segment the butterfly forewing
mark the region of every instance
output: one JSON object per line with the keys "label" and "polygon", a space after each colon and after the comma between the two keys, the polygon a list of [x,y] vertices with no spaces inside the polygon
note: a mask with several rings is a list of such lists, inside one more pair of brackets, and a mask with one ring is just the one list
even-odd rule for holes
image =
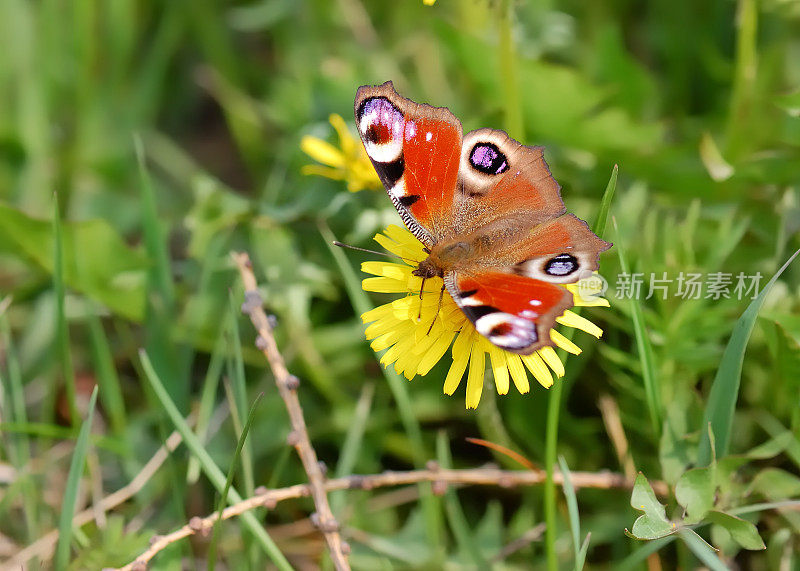
{"label": "butterfly forewing", "polygon": [[364,86],[358,90],[355,102],[355,112],[358,129],[368,155],[395,206],[409,229],[428,246],[436,243],[452,226],[453,200],[458,174],[462,131],[460,122],[446,109],[417,104],[400,96],[395,91],[390,81],[380,86]]}

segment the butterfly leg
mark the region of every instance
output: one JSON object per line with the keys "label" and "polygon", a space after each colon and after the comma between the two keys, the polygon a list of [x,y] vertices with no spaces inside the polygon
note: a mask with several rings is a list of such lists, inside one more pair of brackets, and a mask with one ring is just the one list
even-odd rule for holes
{"label": "butterfly leg", "polygon": [[422,281],[420,286],[419,297],[420,302],[419,307],[418,315],[417,317],[417,321],[418,323],[421,319],[422,302],[423,298],[424,285],[427,278],[426,276],[422,276]]}
{"label": "butterfly leg", "polygon": [[430,334],[430,333],[442,307],[443,297],[444,292],[446,288],[443,283],[440,293],[438,301],[437,308],[434,318],[431,322],[431,324],[427,330],[426,335]]}

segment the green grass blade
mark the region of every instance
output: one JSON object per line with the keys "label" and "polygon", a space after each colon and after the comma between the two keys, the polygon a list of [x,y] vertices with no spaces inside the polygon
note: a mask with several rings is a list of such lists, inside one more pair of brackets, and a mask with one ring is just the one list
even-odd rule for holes
{"label": "green grass blade", "polygon": [[502,81],[504,96],[505,128],[511,136],[521,141],[525,141],[525,125],[523,119],[523,108],[521,103],[518,76],[517,54],[515,47],[513,30],[514,26],[514,11],[515,3],[510,0],[502,0],[498,8],[499,12],[498,33],[499,38],[498,47]]}
{"label": "green grass blade", "polygon": [[[147,380],[176,429],[179,431],[191,453],[197,457],[206,476],[219,493],[223,492],[226,479],[222,472],[185,421],[154,369],[146,352],[140,351],[141,364]],[[251,512],[245,512],[240,516],[244,525],[254,536],[265,552],[280,569],[291,571],[291,566],[264,528]],[[242,497],[232,486],[227,495],[232,502],[242,502]]]}
{"label": "green grass blade", "polygon": [[[336,467],[335,478],[345,477],[352,473],[360,452],[364,434],[369,421],[375,387],[372,383],[363,386],[361,393],[350,422]],[[338,517],[346,499],[346,491],[338,491],[331,494],[331,505],[333,513]]]}
{"label": "green grass blade", "polygon": [[[198,407],[197,418],[195,429],[198,439],[203,444],[206,440],[209,424],[213,411],[222,370],[225,363],[226,332],[221,329],[214,346],[201,389],[200,403]],[[200,464],[196,457],[192,456],[189,461],[187,472],[187,482],[192,484],[197,481],[200,471]]]}
{"label": "green grass blade", "polygon": [[602,238],[605,232],[612,202],[615,194],[617,184],[619,167],[615,164],[605,190],[601,199],[600,209],[598,213],[597,217],[593,226],[593,230],[596,235]]}
{"label": "green grass blade", "polygon": [[634,551],[624,559],[615,565],[616,571],[629,571],[642,568],[641,566],[651,554],[656,553],[664,547],[676,540],[677,536],[675,534],[655,540],[648,541],[643,545]]}
{"label": "green grass blade", "polygon": [[146,301],[147,299],[145,327],[147,331],[147,343],[146,347],[156,369],[165,380],[169,393],[181,410],[187,411],[189,398],[188,388],[190,384],[186,378],[188,360],[184,348],[176,344],[172,338],[172,329],[176,312],[176,294],[171,272],[167,241],[159,217],[154,187],[145,163],[145,152],[140,138],[136,135],[134,142],[139,167],[140,195],[142,206],[142,226],[145,249],[151,265],[147,274]]}
{"label": "green grass blade", "polygon": [[[25,401],[22,373],[7,317],[3,310],[6,300],[0,301],[0,345],[3,349],[4,368],[0,362],[0,386],[3,392],[1,402],[6,403],[6,412],[12,422],[27,425],[28,419]],[[25,523],[29,541],[33,541],[37,534],[37,526],[40,495],[36,489],[35,482],[21,470],[31,458],[31,444],[27,434],[20,433],[9,437],[9,456],[14,467],[20,474],[17,481],[20,485],[22,493]],[[5,512],[0,508],[0,517]]]}
{"label": "green grass blade", "polygon": [[171,276],[169,257],[164,236],[159,219],[156,200],[152,182],[145,164],[145,152],[140,137],[136,136],[134,142],[138,162],[141,191],[140,195],[142,203],[144,243],[149,259],[153,262],[151,279],[154,283],[153,287],[163,299],[163,301],[168,307],[172,307],[175,299],[174,285]]}
{"label": "green grass blade", "polygon": [[54,559],[54,570],[62,571],[67,568],[70,552],[70,545],[72,538],[72,521],[74,514],[78,492],[89,445],[89,437],[92,425],[98,390],[96,386],[91,395],[87,417],[80,429],[71,461],[59,518],[59,536]]}
{"label": "green grass blade", "polygon": [[75,427],[80,423],[80,415],[76,403],[76,384],[70,345],[69,331],[65,308],[64,261],[64,247],[59,203],[57,195],[53,197],[53,222],[54,256],[53,284],[56,300],[57,341],[61,367],[61,371],[64,381],[71,423]]}
{"label": "green grass blade", "polygon": [[[545,468],[547,476],[543,488],[545,522],[547,526],[545,533],[545,547],[548,571],[558,571],[558,556],[556,546],[558,531],[557,496],[555,482],[553,476],[557,458],[557,450],[560,412],[562,404],[563,382],[555,382],[550,389],[548,397],[545,442]],[[616,190],[618,167],[615,165],[601,200],[601,209],[593,228],[599,237],[603,237],[612,200]],[[575,333],[575,329],[570,328],[564,333],[570,341]],[[566,360],[564,351],[559,351],[561,359]],[[576,313],[580,314],[580,308],[572,308]]]}
{"label": "green grass blade", "polygon": [[227,503],[228,494],[231,487],[236,468],[255,415],[255,411],[260,401],[265,396],[261,392],[256,398],[251,407],[244,426],[240,434],[227,476],[224,487],[217,506],[218,517],[213,526],[213,534],[210,542],[208,556],[207,558],[209,571],[213,571],[216,561],[218,533],[223,511]]}
{"label": "green grass blade", "polygon": [[115,366],[109,342],[99,317],[95,314],[88,317],[88,329],[92,360],[96,377],[100,388],[100,399],[105,411],[108,415],[114,436],[124,442],[124,435],[127,422],[123,395],[120,389],[121,385]]}
{"label": "green grass blade", "polygon": [[[576,571],[580,571],[583,567],[583,559],[585,556],[585,550],[581,544],[580,537],[580,518],[578,508],[576,493],[571,481],[569,469],[566,462],[563,457],[559,457],[559,466],[564,479],[563,489],[567,504],[570,521],[570,526],[573,542],[573,546],[575,561],[574,567]],[[588,540],[585,546],[588,547]]]}
{"label": "green grass blade", "polygon": [[[638,354],[641,366],[647,406],[655,441],[660,438],[662,418],[661,390],[656,372],[655,358],[653,353],[641,304],[635,295],[629,301],[631,309],[631,315]],[[630,270],[625,256],[622,247],[618,245],[617,250],[621,272],[629,275]],[[613,221],[617,235],[619,235],[615,220]]]}
{"label": "green grass blade", "polygon": [[[452,486],[448,486],[444,496],[445,510],[449,524],[461,552],[470,558],[475,566],[479,569],[488,569],[488,564],[481,553],[470,529],[468,521],[464,513],[455,490]],[[445,431],[440,431],[437,436],[436,446],[437,450],[437,460],[443,469],[452,469],[452,463],[448,439]]]}
{"label": "green grass blade", "polygon": [[[233,293],[229,291],[229,320],[230,336],[228,356],[229,356],[227,369],[234,398],[232,404],[236,407],[238,419],[242,419],[247,408],[247,396],[242,348],[239,333],[237,318],[240,313],[240,309],[233,298]],[[241,452],[242,474],[245,492],[249,496],[253,496],[255,487],[254,483],[253,456],[251,442],[243,442],[244,447]]]}
{"label": "green grass blade", "polygon": [[683,528],[678,533],[692,553],[710,569],[714,571],[728,571],[729,568],[724,564],[709,545],[695,532],[688,528]]}
{"label": "green grass blade", "polygon": [[727,454],[730,441],[730,435],[740,383],[745,350],[759,312],[771,287],[793,260],[800,254],[798,249],[774,275],[755,299],[749,305],[736,323],[732,334],[721,359],[719,368],[712,384],[700,429],[701,439],[698,455],[698,466],[707,466],[711,460],[711,444],[706,427],[710,425],[714,435],[717,457],[722,457]]}

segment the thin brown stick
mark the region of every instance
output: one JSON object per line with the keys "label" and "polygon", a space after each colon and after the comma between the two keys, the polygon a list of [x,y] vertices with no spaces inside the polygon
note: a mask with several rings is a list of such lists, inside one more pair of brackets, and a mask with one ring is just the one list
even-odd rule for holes
{"label": "thin brown stick", "polygon": [[[441,485],[484,485],[506,487],[529,486],[543,483],[547,474],[542,471],[504,471],[492,466],[460,470],[443,470],[431,465],[430,469],[399,472],[388,471],[380,474],[368,475],[356,475],[323,481],[324,492],[355,489],[368,490],[390,486],[413,485],[423,482],[435,482]],[[257,495],[230,506],[222,511],[222,519],[226,520],[256,508],[267,507],[272,510],[279,501],[313,495],[311,484],[299,484],[280,489],[264,490]],[[157,553],[176,541],[194,534],[204,535],[210,532],[218,516],[216,512],[203,518],[195,517],[186,525],[167,535],[156,537],[148,550],[136,558],[135,562],[115,571],[134,571],[134,564],[144,564],[153,558]],[[607,472],[569,472],[574,487],[605,489],[631,489],[631,484],[623,474]],[[655,492],[662,497],[668,493],[668,488],[664,482],[650,482]],[[562,486],[564,480],[561,472],[554,472],[554,482]]]}
{"label": "thin brown stick", "polygon": [[268,361],[274,376],[279,393],[285,404],[293,431],[289,434],[289,441],[295,448],[301,460],[309,479],[310,490],[316,509],[315,521],[326,540],[332,560],[337,571],[350,570],[347,554],[350,547],[342,540],[339,530],[339,525],[330,507],[325,486],[325,477],[308,434],[301,405],[296,390],[299,384],[298,379],[290,374],[276,344],[269,321],[262,307],[263,302],[257,290],[257,284],[249,257],[246,253],[235,253],[234,258],[238,267],[245,289],[245,301],[242,305],[242,310],[250,319],[258,334],[256,345],[264,354]]}
{"label": "thin brown stick", "polygon": [[631,456],[627,438],[621,421],[619,408],[615,400],[608,395],[600,395],[598,403],[606,430],[611,440],[620,464],[627,478],[632,482],[636,479],[636,471],[633,459]]}
{"label": "thin brown stick", "polygon": [[[132,497],[142,489],[164,462],[172,451],[182,442],[182,436],[175,430],[133,479],[124,487],[105,497],[94,505],[76,514],[72,522],[73,527],[79,527],[93,520],[97,511],[109,511]],[[0,567],[0,571],[5,570],[19,570],[34,557],[45,559],[50,556],[58,540],[59,530],[55,528],[17,553]]]}

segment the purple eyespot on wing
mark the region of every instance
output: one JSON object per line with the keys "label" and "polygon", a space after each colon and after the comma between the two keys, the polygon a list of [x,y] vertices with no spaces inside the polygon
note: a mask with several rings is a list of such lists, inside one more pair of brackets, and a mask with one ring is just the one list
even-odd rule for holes
{"label": "purple eyespot on wing", "polygon": [[497,175],[507,171],[509,167],[505,156],[495,144],[482,142],[475,145],[470,153],[469,160],[471,166],[482,173],[490,175]]}
{"label": "purple eyespot on wing", "polygon": [[365,142],[377,145],[385,145],[401,139],[404,126],[404,114],[385,97],[372,97],[363,101],[358,110],[358,125]]}
{"label": "purple eyespot on wing", "polygon": [[549,260],[545,265],[545,272],[550,275],[558,277],[566,276],[576,271],[579,267],[578,260],[573,256],[569,254],[560,254]]}

